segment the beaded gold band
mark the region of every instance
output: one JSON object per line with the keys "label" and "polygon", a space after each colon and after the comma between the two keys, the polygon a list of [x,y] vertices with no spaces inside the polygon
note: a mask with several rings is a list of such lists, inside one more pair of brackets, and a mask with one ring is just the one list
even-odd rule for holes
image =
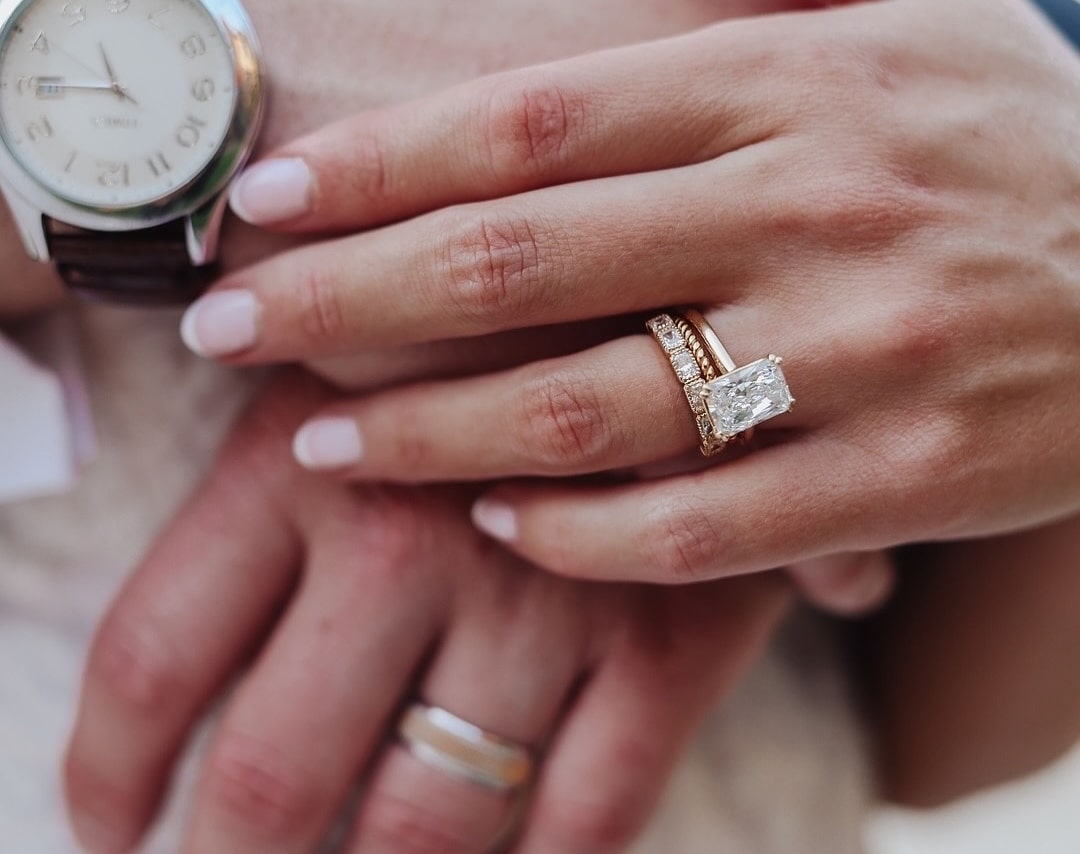
{"label": "beaded gold band", "polygon": [[703,394],[706,383],[717,378],[722,372],[712,360],[691,323],[683,316],[673,312],[659,315],[648,322],[647,327],[669,359],[676,376],[681,383],[700,437],[700,450],[704,456],[710,457],[719,453],[727,443],[718,439],[707,409]]}
{"label": "beaded gold band", "polygon": [[701,313],[694,309],[686,309],[685,314],[686,320],[691,324],[700,336],[714,363],[721,369],[721,373],[729,373],[737,369],[736,364],[710,325]]}

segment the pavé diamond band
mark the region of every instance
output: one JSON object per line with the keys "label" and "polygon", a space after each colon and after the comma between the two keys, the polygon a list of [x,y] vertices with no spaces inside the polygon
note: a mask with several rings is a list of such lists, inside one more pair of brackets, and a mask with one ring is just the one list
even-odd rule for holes
{"label": "pav\u00e9 diamond band", "polygon": [[415,702],[404,713],[398,725],[398,734],[405,747],[420,761],[442,772],[499,792],[507,792],[520,788],[529,782],[533,773],[534,761],[528,748],[488,732],[440,708]]}
{"label": "pav\u00e9 diamond band", "polygon": [[719,453],[736,437],[749,434],[757,425],[790,411],[795,402],[792,397],[777,356],[772,356],[738,368],[701,312],[691,310],[666,312],[648,321],[648,328],[669,359],[676,376],[682,384],[701,439],[700,448],[703,455],[710,457]]}

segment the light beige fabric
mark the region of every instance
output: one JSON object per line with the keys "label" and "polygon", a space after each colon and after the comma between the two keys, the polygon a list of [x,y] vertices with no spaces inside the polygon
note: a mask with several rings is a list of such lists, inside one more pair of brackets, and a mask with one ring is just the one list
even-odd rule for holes
{"label": "light beige fabric", "polygon": [[[188,356],[176,338],[176,316],[95,306],[78,309],[103,452],[74,495],[0,509],[0,841],[0,849],[21,854],[65,854],[73,849],[63,825],[56,764],[76,696],[78,674],[88,635],[100,611],[158,529],[193,486],[248,393],[251,380]],[[664,807],[635,854],[855,854],[859,826],[868,795],[867,769],[837,663],[817,622],[803,621],[791,627],[728,705],[714,716],[678,771]],[[155,854],[175,853],[180,823],[177,809],[146,850]]]}

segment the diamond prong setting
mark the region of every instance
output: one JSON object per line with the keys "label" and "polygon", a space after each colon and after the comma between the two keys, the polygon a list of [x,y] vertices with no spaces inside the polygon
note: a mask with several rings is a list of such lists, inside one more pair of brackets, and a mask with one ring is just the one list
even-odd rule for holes
{"label": "diamond prong setting", "polygon": [[778,356],[771,356],[737,369],[705,384],[700,392],[718,440],[728,441],[764,422],[789,412],[795,403],[780,365],[782,361]]}

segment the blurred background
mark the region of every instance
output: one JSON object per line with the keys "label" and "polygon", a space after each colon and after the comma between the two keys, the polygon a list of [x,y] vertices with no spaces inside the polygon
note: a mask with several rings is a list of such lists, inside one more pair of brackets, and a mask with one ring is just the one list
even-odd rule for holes
{"label": "blurred background", "polygon": [[1077,854],[1080,850],[1080,750],[1079,746],[1073,753],[1052,768],[1026,780],[994,790],[934,813],[919,813],[892,809],[879,811],[868,824],[866,835],[868,854]]}

